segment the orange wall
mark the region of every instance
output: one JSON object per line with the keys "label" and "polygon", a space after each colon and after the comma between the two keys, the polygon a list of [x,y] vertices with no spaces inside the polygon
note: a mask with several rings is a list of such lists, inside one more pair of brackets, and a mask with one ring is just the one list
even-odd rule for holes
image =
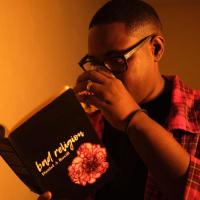
{"label": "orange wall", "polygon": [[200,44],[200,1],[196,0],[176,0],[175,2],[172,0],[158,1],[160,0],[149,0],[156,9],[160,14],[162,22],[163,22],[166,41],[166,50],[163,59],[160,64],[162,72],[166,74],[179,74],[182,79],[191,87],[200,89],[200,77],[199,79],[200,71],[200,58],[199,60]]}
{"label": "orange wall", "polygon": [[[77,63],[81,57],[86,53],[87,47],[87,29],[89,20],[99,6],[104,0],[93,1],[95,0],[77,0],[73,1],[67,0],[0,0],[0,92],[0,123],[3,123],[8,129],[12,128],[14,124],[30,111],[50,96],[65,84],[74,85],[75,78],[80,71]],[[30,192],[13,173],[0,157],[0,200],[27,200],[36,199],[36,195]]]}

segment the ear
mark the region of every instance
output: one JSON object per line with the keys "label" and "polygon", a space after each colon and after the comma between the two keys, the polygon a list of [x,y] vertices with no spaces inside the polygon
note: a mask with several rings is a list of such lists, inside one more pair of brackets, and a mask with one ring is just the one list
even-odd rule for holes
{"label": "ear", "polygon": [[161,59],[164,52],[164,38],[162,36],[158,35],[154,37],[153,37],[151,41],[152,49],[152,53],[154,57],[154,61],[157,62]]}

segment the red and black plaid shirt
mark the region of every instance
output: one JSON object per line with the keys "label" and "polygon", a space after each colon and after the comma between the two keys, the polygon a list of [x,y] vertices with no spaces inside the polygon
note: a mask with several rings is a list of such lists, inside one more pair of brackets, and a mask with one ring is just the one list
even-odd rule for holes
{"label": "red and black plaid shirt", "polygon": [[[200,90],[193,90],[184,85],[182,81],[176,76],[165,77],[170,80],[173,84],[171,100],[171,104],[170,113],[167,119],[166,127],[165,128],[172,133],[174,137],[187,151],[190,155],[190,162],[187,175],[187,181],[185,186],[184,197],[185,200],[200,200]],[[159,200],[163,200],[167,198],[163,194],[159,189],[153,177],[149,172],[148,176],[145,189],[144,199]],[[90,117],[100,138],[102,137],[103,127],[103,122],[102,117],[98,113],[94,114]]]}

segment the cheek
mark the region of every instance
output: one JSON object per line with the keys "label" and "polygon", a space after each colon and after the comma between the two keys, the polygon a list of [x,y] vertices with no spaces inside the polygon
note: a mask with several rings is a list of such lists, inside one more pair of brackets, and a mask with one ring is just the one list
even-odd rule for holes
{"label": "cheek", "polygon": [[142,91],[141,93],[143,86],[144,88],[143,82],[136,69],[132,70],[129,70],[126,72],[120,77],[119,78],[123,83],[124,85],[131,95],[136,101],[136,103],[137,101],[138,103],[141,98],[142,94]]}
{"label": "cheek", "polygon": [[154,74],[155,66],[154,60],[152,56],[149,52],[148,50],[140,52],[140,54],[137,54],[135,58],[130,61],[130,68],[129,73],[131,74],[141,81],[144,82],[148,81],[150,77],[154,78],[152,77],[156,74]]}
{"label": "cheek", "polygon": [[122,79],[125,82],[130,83],[134,83],[132,84],[137,85],[143,81],[146,77],[148,73],[149,69],[149,60],[142,54],[141,56],[137,55],[130,60],[129,60],[128,64],[128,68],[126,72],[123,74]]}
{"label": "cheek", "polygon": [[119,78],[124,84],[125,86],[138,103],[139,102],[152,90],[152,84],[154,77],[154,66],[151,58],[150,58],[146,55],[142,54],[141,56],[136,58],[136,57],[129,61],[129,63],[128,70],[124,73]]}

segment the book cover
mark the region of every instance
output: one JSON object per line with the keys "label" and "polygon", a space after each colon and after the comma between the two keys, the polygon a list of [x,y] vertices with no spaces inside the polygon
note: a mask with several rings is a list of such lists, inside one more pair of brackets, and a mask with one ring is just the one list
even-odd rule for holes
{"label": "book cover", "polygon": [[42,193],[47,190],[51,191],[53,195],[53,199],[82,199],[93,194],[101,187],[112,179],[115,170],[110,158],[104,146],[98,138],[94,129],[88,117],[76,97],[72,89],[66,89],[60,94],[30,116],[24,120],[11,132],[6,139],[1,133],[0,142],[0,153],[5,160],[22,181],[33,191],[37,193]]}

